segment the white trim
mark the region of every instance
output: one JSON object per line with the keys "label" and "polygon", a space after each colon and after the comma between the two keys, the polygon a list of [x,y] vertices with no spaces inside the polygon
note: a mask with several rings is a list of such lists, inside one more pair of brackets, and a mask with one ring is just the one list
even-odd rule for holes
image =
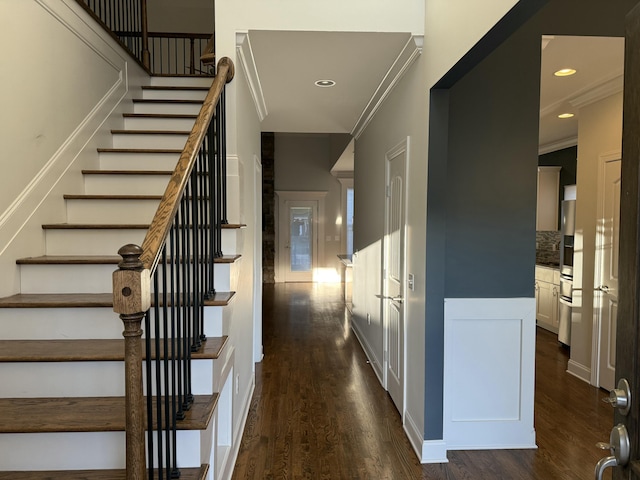
{"label": "white trim", "polygon": [[268,114],[266,103],[259,76],[248,32],[236,32],[236,50],[238,59],[247,78],[247,83],[260,121],[262,122]]}
{"label": "white trim", "polygon": [[420,462],[424,464],[444,463],[448,463],[447,452],[447,443],[443,440],[424,440],[422,444],[421,455]]}
{"label": "white trim", "polygon": [[538,154],[541,155],[553,152],[567,148],[577,146],[578,142],[577,136],[575,136],[542,145],[539,146]]}
{"label": "white trim", "polygon": [[[445,301],[444,372],[444,413],[443,417],[444,439],[449,450],[536,448],[534,422],[535,356],[535,298],[491,298],[449,299]],[[464,391],[481,391],[486,395],[465,395]]]}
{"label": "white trim", "polygon": [[424,440],[424,436],[411,415],[407,411],[405,418],[404,430],[418,458],[421,463],[448,463],[446,443],[444,440]]}
{"label": "white trim", "polygon": [[410,67],[416,60],[422,52],[424,36],[420,35],[413,35],[408,41],[388,71],[383,78],[376,90],[356,122],[351,131],[351,135],[356,139],[358,139],[377,112],[383,103]]}
{"label": "white trim", "polygon": [[255,364],[262,361],[263,355],[262,288],[263,275],[262,256],[263,241],[262,236],[262,166],[259,157],[254,154],[253,191],[254,199],[253,212],[254,220],[252,241],[254,250],[253,287],[253,367],[255,372]]}
{"label": "white trim", "polygon": [[580,379],[587,383],[591,384],[591,372],[590,368],[579,363],[574,360],[570,359],[568,362],[568,367],[566,372]]}
{"label": "white trim", "polygon": [[379,359],[375,356],[374,350],[368,342],[366,336],[360,331],[358,326],[356,322],[351,322],[351,328],[354,333],[364,352],[369,362],[381,385],[384,386],[383,381],[383,377],[382,364]]}
{"label": "white trim", "polygon": [[234,431],[234,436],[231,448],[227,455],[227,460],[220,478],[227,480],[231,480],[233,474],[241,443],[243,433],[245,429],[246,423],[250,409],[252,399],[255,388],[255,377],[252,376],[250,388],[247,390],[247,394],[243,400],[242,420],[238,423],[239,427],[235,433]]}
{"label": "white trim", "polygon": [[582,90],[576,95],[569,99],[569,103],[576,108],[581,108],[618,93],[622,92],[624,81],[623,72],[616,72],[613,76],[600,83],[592,85]]}

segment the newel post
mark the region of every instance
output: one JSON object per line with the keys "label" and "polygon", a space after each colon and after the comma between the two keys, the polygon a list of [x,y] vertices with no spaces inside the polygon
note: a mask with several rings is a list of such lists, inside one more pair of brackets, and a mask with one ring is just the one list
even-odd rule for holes
{"label": "newel post", "polygon": [[148,23],[147,4],[147,0],[141,0],[141,22],[142,44],[142,60],[144,67],[150,70],[150,55],[149,46]]}
{"label": "newel post", "polygon": [[145,412],[143,394],[142,369],[142,328],[141,324],[146,312],[150,307],[150,277],[149,270],[145,269],[139,258],[143,250],[137,245],[125,245],[118,252],[122,259],[117,270],[113,274],[113,309],[120,317],[124,324],[125,352],[126,434],[126,480],[142,480],[146,478],[145,443]]}

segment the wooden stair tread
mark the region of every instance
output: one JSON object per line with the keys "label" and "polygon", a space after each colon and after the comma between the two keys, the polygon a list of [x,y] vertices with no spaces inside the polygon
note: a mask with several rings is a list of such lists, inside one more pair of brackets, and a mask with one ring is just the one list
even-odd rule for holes
{"label": "wooden stair tread", "polygon": [[8,297],[0,298],[0,308],[86,308],[113,307],[113,300],[112,293],[88,293],[84,294],[68,293],[66,294],[16,294]]}
{"label": "wooden stair tread", "polygon": [[[126,480],[126,470],[58,470],[56,471],[0,471],[0,480]],[[205,464],[198,468],[180,468],[180,480],[205,480],[210,465]]]}
{"label": "wooden stair tread", "polygon": [[163,99],[132,99],[133,103],[158,103],[181,104],[202,104],[204,100],[185,100]]}
{"label": "wooden stair tread", "polygon": [[66,200],[161,200],[163,195],[116,195],[76,194],[64,194],[63,197]]}
{"label": "wooden stair tread", "polygon": [[173,130],[142,130],[120,129],[117,130],[112,128],[111,133],[114,134],[134,134],[157,135],[189,135],[191,131]]}
{"label": "wooden stair tread", "polygon": [[[125,397],[70,397],[68,398],[0,398],[0,433],[37,433],[125,431]],[[185,419],[178,422],[178,430],[203,430],[207,428],[218,401],[218,394],[211,395],[196,395],[190,410],[185,412]]]}
{"label": "wooden stair tread", "polygon": [[[58,339],[54,340],[0,340],[0,362],[67,362],[90,361],[110,361],[115,362],[124,361],[124,339]],[[227,336],[221,337],[211,337],[206,340],[200,350],[192,353],[192,359],[218,359],[227,341]],[[113,321],[118,321],[115,312]]]}
{"label": "wooden stair tread", "polygon": [[[71,293],[67,294],[18,294],[7,297],[0,298],[0,308],[88,308],[113,307],[112,293],[94,293],[78,294]],[[213,298],[205,300],[205,306],[227,306],[236,293],[234,292],[216,292]]]}
{"label": "wooden stair tread", "polygon": [[182,150],[176,149],[150,149],[128,148],[99,148],[96,150],[100,153],[138,153],[163,154],[167,153],[174,154],[178,154],[182,153]]}
{"label": "wooden stair tread", "polygon": [[[101,264],[99,265],[110,264],[117,265],[122,259],[119,255],[46,255],[35,257],[27,257],[15,260],[18,265],[92,265]],[[225,255],[214,258],[214,263],[233,263],[242,256],[240,255]]]}
{"label": "wooden stair tread", "polygon": [[[43,224],[42,229],[148,229],[150,224],[78,224],[60,223],[58,224]],[[241,229],[246,228],[246,225],[242,224],[222,224],[221,229]]]}
{"label": "wooden stair tread", "polygon": [[42,229],[73,230],[95,229],[99,230],[122,229],[139,229],[148,230],[150,224],[77,224],[62,223],[58,224],[42,224]]}
{"label": "wooden stair tread", "polygon": [[143,91],[144,90],[160,91],[164,90],[175,91],[179,91],[183,90],[190,91],[207,91],[211,88],[202,86],[160,86],[162,85],[154,86],[148,86],[144,85],[141,87]]}
{"label": "wooden stair tread", "polygon": [[191,119],[195,120],[198,116],[194,114],[174,114],[152,113],[124,113],[123,116],[125,118],[142,118],[165,119]]}
{"label": "wooden stair tread", "polygon": [[247,225],[245,224],[222,224],[221,227],[223,229],[242,229],[246,228]]}
{"label": "wooden stair tread", "polygon": [[172,175],[174,171],[162,170],[99,170],[82,170],[82,174],[87,175]]}

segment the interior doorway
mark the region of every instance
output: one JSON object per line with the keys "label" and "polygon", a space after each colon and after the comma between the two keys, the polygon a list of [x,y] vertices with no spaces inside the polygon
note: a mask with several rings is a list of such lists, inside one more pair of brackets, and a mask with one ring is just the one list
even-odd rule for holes
{"label": "interior doorway", "polygon": [[319,259],[324,257],[323,242],[318,241],[324,237],[324,228],[321,220],[324,216],[324,202],[325,192],[281,192],[276,192],[278,197],[278,265],[276,281],[283,282],[312,282],[316,280]]}

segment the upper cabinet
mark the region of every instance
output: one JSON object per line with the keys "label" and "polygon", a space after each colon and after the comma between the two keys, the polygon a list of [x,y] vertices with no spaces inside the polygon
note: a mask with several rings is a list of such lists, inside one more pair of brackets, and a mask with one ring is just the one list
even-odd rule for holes
{"label": "upper cabinet", "polygon": [[538,168],[537,197],[536,231],[558,231],[559,192],[560,182],[560,173],[561,167],[557,166],[544,166]]}

